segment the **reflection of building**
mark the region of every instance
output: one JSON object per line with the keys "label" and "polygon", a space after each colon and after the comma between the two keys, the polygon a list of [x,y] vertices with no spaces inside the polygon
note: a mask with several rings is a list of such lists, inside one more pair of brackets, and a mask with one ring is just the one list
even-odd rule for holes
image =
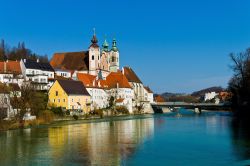
{"label": "reflection of building", "polygon": [[[73,125],[62,126],[58,128],[49,128],[49,143],[53,150],[52,155],[57,157],[58,159],[68,157],[67,154],[70,154],[70,161],[79,161],[78,165],[79,164],[94,165],[122,165],[123,160],[133,154],[138,146],[143,143],[145,139],[146,139],[152,135],[154,131],[154,118],[150,118],[146,119],[131,120],[121,121],[115,121],[96,123]],[[72,152],[76,152],[77,150],[78,154],[72,154]],[[66,165],[68,163],[63,163]]]}

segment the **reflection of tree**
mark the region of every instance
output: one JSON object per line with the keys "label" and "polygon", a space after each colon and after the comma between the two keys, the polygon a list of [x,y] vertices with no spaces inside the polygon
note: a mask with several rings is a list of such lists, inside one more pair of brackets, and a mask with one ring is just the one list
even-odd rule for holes
{"label": "reflection of tree", "polygon": [[250,127],[250,122],[244,121],[240,121],[236,119],[234,119],[231,123],[231,130],[232,142],[234,149],[234,151],[237,157],[241,160],[249,159],[250,157],[250,130],[249,125]]}

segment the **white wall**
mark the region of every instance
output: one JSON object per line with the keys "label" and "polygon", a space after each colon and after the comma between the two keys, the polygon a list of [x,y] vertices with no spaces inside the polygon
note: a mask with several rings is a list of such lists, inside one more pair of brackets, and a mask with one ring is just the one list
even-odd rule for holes
{"label": "white wall", "polygon": [[91,110],[103,108],[106,108],[108,105],[108,97],[109,97],[107,93],[104,89],[98,88],[86,88],[89,93],[91,96]]}

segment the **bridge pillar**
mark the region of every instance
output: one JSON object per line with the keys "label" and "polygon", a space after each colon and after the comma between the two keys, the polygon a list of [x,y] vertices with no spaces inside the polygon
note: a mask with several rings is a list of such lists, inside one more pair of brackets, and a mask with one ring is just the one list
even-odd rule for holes
{"label": "bridge pillar", "polygon": [[195,110],[195,113],[197,113],[201,114],[202,112],[201,113],[201,108],[197,107],[193,110]]}

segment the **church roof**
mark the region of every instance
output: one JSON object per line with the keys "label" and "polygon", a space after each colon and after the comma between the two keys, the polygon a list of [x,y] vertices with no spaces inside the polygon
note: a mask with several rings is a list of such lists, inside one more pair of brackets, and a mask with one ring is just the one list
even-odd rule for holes
{"label": "church roof", "polygon": [[89,68],[89,60],[88,51],[84,51],[80,52],[74,52],[56,53],[54,54],[50,62],[51,66],[54,68],[66,70],[88,70]]}
{"label": "church roof", "polygon": [[128,67],[124,67],[123,70],[124,74],[128,80],[129,82],[142,83],[138,76],[136,74],[133,70],[132,68]]}

